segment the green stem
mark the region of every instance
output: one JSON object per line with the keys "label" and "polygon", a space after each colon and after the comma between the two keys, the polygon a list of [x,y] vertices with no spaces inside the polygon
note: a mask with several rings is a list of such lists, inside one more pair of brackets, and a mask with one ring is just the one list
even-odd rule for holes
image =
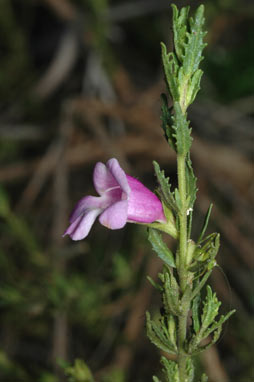
{"label": "green stem", "polygon": [[187,382],[186,366],[187,358],[189,356],[186,355],[183,347],[186,337],[187,318],[188,310],[187,312],[183,312],[183,314],[179,317],[178,338],[178,350],[179,348],[178,355],[178,356],[179,378],[180,382]]}
{"label": "green stem", "polygon": [[[179,223],[180,227],[179,232],[179,265],[178,270],[180,286],[182,294],[183,295],[186,289],[187,283],[187,279],[188,273],[186,265],[187,249],[187,214],[186,197],[187,199],[186,190],[186,157],[182,155],[178,155],[177,161],[178,173],[178,184],[179,192],[181,203],[181,210],[179,214]],[[187,324],[187,320],[190,302],[191,301],[182,301],[182,313],[178,321],[178,356],[179,376],[180,382],[187,382],[186,365],[187,360],[188,356],[185,354],[184,345],[186,338]]]}
{"label": "green stem", "polygon": [[180,226],[179,235],[179,268],[178,273],[179,271],[180,286],[183,294],[186,286],[187,276],[186,264],[187,250],[187,219],[186,196],[186,184],[185,161],[185,156],[178,156],[177,160],[178,172],[178,181],[179,193],[181,201],[181,210],[179,214],[179,222]]}

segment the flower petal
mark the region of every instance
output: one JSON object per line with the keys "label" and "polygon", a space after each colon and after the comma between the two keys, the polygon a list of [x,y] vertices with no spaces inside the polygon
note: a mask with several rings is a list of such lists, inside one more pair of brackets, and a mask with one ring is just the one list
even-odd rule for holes
{"label": "flower petal", "polygon": [[112,175],[108,168],[107,168],[105,164],[98,162],[95,166],[93,174],[93,180],[94,186],[98,194],[100,195],[104,194],[107,189],[112,188],[118,186],[118,184],[114,177]]}
{"label": "flower petal", "polygon": [[63,236],[67,235],[68,233],[72,239],[73,240],[81,240],[85,238],[89,233],[91,228],[94,223],[95,220],[100,213],[101,211],[98,209],[93,209],[85,214],[80,216],[75,220],[74,220],[72,224],[68,227]]}
{"label": "flower petal", "polygon": [[113,158],[109,160],[106,165],[112,175],[116,181],[119,186],[121,187],[122,191],[126,193],[127,197],[129,196],[130,192],[130,188],[127,180],[127,176],[123,169],[121,168],[117,159]]}
{"label": "flower petal", "polygon": [[155,221],[166,221],[161,201],[159,200],[157,196],[136,179],[128,175],[127,176],[128,182],[131,189],[130,197],[128,201],[128,221],[144,223],[151,223]]}
{"label": "flower petal", "polygon": [[86,211],[94,209],[104,209],[108,204],[103,197],[86,196],[79,201],[74,208],[69,219],[70,223],[73,223],[80,215],[85,213]]}
{"label": "flower petal", "polygon": [[123,228],[127,221],[128,200],[123,200],[115,203],[109,207],[101,214],[99,219],[100,223],[108,228],[113,229],[118,229]]}

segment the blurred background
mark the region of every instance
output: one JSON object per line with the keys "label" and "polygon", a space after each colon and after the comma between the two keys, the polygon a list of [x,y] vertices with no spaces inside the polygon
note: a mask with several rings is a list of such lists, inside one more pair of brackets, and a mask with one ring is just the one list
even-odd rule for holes
{"label": "blurred background", "polygon": [[[66,369],[77,358],[86,361],[98,382],[137,382],[152,381],[151,375],[158,373],[160,355],[145,335],[145,311],[149,309],[155,317],[161,306],[159,296],[146,279],[147,274],[155,278],[162,265],[146,242],[146,229],[129,223],[123,230],[110,231],[96,223],[86,241],[72,242],[68,237],[62,238],[71,210],[77,201],[86,194],[95,194],[92,182],[93,168],[96,162],[116,157],[126,171],[139,179],[152,190],[157,187],[151,160],[157,160],[175,185],[176,181],[175,155],[168,147],[160,127],[160,94],[165,91],[160,55],[160,41],[164,41],[171,50],[172,45],[170,0],[0,0],[0,7],[0,320],[0,380],[6,382],[54,382],[71,381],[71,369]],[[215,204],[209,230],[221,232],[222,241],[218,259],[219,266],[214,270],[210,282],[223,303],[222,313],[234,308],[238,311],[224,327],[221,341],[195,360],[199,374],[206,370],[211,382],[254,382],[253,365],[253,216],[251,205],[253,194],[252,160],[254,87],[253,40],[254,3],[249,0],[205,0],[209,46],[204,51],[202,88],[189,113],[194,138],[192,158],[199,189],[194,218],[193,238],[197,236],[210,201]],[[176,1],[179,7],[190,3],[194,10],[200,1]],[[69,380],[64,376],[64,369],[69,370]]]}

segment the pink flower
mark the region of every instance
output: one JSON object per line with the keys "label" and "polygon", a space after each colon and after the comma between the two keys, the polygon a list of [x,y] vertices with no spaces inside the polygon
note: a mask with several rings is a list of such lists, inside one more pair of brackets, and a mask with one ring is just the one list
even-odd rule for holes
{"label": "pink flower", "polygon": [[73,211],[70,218],[70,225],[65,232],[63,236],[68,234],[74,240],[79,240],[83,239],[88,235],[93,224],[98,216],[101,224],[111,229],[119,229],[125,226],[126,222],[141,223],[151,223],[155,221],[165,222],[166,221],[161,203],[157,196],[144,186],[141,182],[125,173],[115,158],[111,158],[105,165],[99,161],[94,168],[93,180],[95,188],[100,197],[91,196],[87,196],[83,198],[78,202]]}

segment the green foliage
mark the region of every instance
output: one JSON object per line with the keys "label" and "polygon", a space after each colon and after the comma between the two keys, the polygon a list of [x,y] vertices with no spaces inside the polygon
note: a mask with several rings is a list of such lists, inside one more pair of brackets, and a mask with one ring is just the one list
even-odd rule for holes
{"label": "green foliage", "polygon": [[184,115],[185,114],[187,107],[193,102],[200,87],[200,81],[203,72],[198,68],[200,63],[203,58],[202,51],[206,45],[203,41],[206,33],[203,31],[204,17],[204,6],[200,4],[193,18],[188,18],[189,7],[182,8],[180,13],[175,5],[172,5],[173,11],[173,21],[174,41],[175,53],[173,52],[167,53],[167,50],[164,44],[162,44],[162,60],[167,84],[174,103],[174,110],[177,106],[176,105],[178,102]]}
{"label": "green foliage", "polygon": [[[202,58],[202,51],[205,46],[203,41],[205,34],[202,29],[204,22],[204,6],[202,5],[198,8],[193,18],[188,18],[189,7],[185,7],[179,12],[174,4],[173,7],[173,24],[175,52],[167,53],[166,47],[162,42],[162,59],[167,86],[173,100],[173,112],[168,107],[167,99],[165,95],[162,96],[162,127],[169,144],[177,153],[178,155],[185,156],[189,153],[192,141],[191,134],[191,130],[186,115],[187,107],[193,102],[200,87],[200,83],[202,72],[198,67]],[[194,203],[196,191],[196,181],[191,166],[189,158],[187,167],[188,171],[189,187],[191,201],[190,206]]]}
{"label": "green foliage", "polygon": [[167,49],[164,43],[161,43],[162,55],[162,59],[164,70],[165,76],[167,81],[168,89],[171,95],[173,100],[178,101],[179,99],[179,92],[178,85],[177,76],[179,69],[179,67],[176,56],[173,52],[169,53],[167,53]]}
{"label": "green foliage", "polygon": [[172,210],[176,212],[177,208],[173,193],[171,191],[171,186],[169,182],[169,178],[165,177],[165,174],[163,170],[160,170],[159,164],[155,161],[153,161],[155,172],[159,185],[159,189],[158,191],[160,196],[162,200],[167,206],[167,207]]}
{"label": "green foliage", "polygon": [[[162,128],[164,132],[166,138],[168,142],[172,149],[176,151],[176,147],[175,140],[173,135],[173,131],[171,127],[172,123],[172,108],[168,108],[168,102],[166,94],[162,94],[161,97],[162,104],[161,109],[161,114]],[[165,189],[166,193],[168,192],[169,188],[170,187],[166,187]],[[160,165],[156,164],[157,168]],[[155,168],[156,175],[158,176]],[[152,163],[156,163],[155,161]]]}
{"label": "green foliage", "polygon": [[172,314],[178,317],[181,313],[180,294],[179,286],[176,279],[173,274],[173,273],[168,267],[164,266],[163,271],[164,272],[159,274],[159,277],[162,282],[162,298],[163,304],[165,311],[168,314]]}
{"label": "green foliage", "polygon": [[189,128],[189,122],[187,121],[180,104],[179,102],[175,102],[174,105],[174,109],[175,113],[173,117],[172,116],[173,123],[172,128],[174,131],[173,136],[175,139],[178,154],[184,156],[189,152],[191,145],[192,139],[190,135],[191,134],[191,130]]}
{"label": "green foliage", "polygon": [[48,372],[43,372],[40,377],[39,380],[39,382],[59,382],[58,378],[53,374]]}
{"label": "green foliage", "polygon": [[[129,79],[138,79],[142,84],[150,82],[154,67],[158,65],[156,51],[151,44],[161,37],[161,18],[151,14],[136,18],[123,14],[129,21],[110,26],[111,16],[115,17],[115,6],[121,5],[119,0],[112,5],[112,15],[107,9],[107,0],[76,0],[71,2],[83,20],[78,18],[69,23],[62,22],[55,10],[51,9],[50,1],[37,7],[33,0],[23,1],[2,0],[0,6],[0,69],[1,127],[0,158],[3,163],[1,175],[4,183],[5,175],[9,170],[6,191],[0,189],[1,242],[0,255],[1,280],[0,297],[2,339],[1,346],[11,353],[0,352],[0,381],[53,382],[58,380],[51,368],[49,361],[53,335],[52,316],[61,309],[66,313],[69,329],[73,330],[71,341],[76,342],[78,335],[86,339],[75,348],[89,353],[102,335],[112,319],[122,319],[118,306],[123,307],[126,288],[128,294],[132,293],[131,282],[139,285],[144,267],[140,267],[135,279],[134,269],[137,264],[129,254],[135,255],[139,250],[124,243],[125,253],[118,253],[119,243],[112,241],[105,252],[105,235],[80,243],[67,242],[58,251],[59,257],[55,255],[51,238],[53,209],[52,204],[51,176],[42,189],[36,201],[26,210],[19,207],[19,199],[29,181],[31,173],[58,134],[56,127],[62,119],[59,111],[65,109],[65,98],[72,99],[80,94],[73,94],[81,87],[77,84],[82,77],[87,55],[79,57],[73,72],[65,77],[61,89],[43,102],[34,100],[34,90],[38,80],[49,69],[62,40],[62,32],[74,28],[78,41],[86,46],[91,54],[100,53],[104,62],[109,60],[103,54],[110,55],[109,45],[117,47],[117,61],[122,63]],[[231,12],[223,13],[224,4],[229,0],[207,1],[206,6],[214,8],[214,15],[208,14],[208,22],[217,25],[219,20],[225,20],[223,32],[218,37],[214,28],[211,35],[212,44],[207,53],[205,69],[208,86],[204,96],[211,90],[212,97],[226,102],[251,95],[254,87],[253,45],[254,33],[247,33],[251,21],[249,9],[245,10],[245,5],[234,8],[235,1],[231,1]],[[163,62],[167,65],[167,78],[174,93],[175,101],[184,106],[194,101],[202,73],[198,68],[188,81],[182,68],[188,38],[187,33],[191,34],[191,26],[188,19],[189,6],[178,10],[173,6],[174,19],[175,51],[168,54],[166,46],[162,47]],[[216,264],[215,256],[218,249],[218,235],[205,239],[210,210],[188,266],[189,282],[193,284],[191,306],[193,327],[188,327],[188,337],[200,331],[203,308],[200,293]],[[176,269],[167,270],[165,276],[163,271],[159,281],[152,284],[160,291],[163,304],[162,312],[168,316],[167,329],[172,342],[174,328],[178,329],[179,308],[182,301],[182,294]],[[158,166],[157,176],[160,180],[158,193],[163,202],[165,215],[177,228],[177,234],[171,235],[178,240],[179,224],[178,213],[183,207],[179,190],[170,190],[170,182]],[[243,373],[242,379],[238,373],[236,379],[251,380],[251,338],[249,334],[253,325],[246,326],[247,316],[236,332],[238,343],[233,350]],[[177,151],[176,131],[173,127],[174,107],[164,94],[162,105],[162,123],[165,135],[172,148]],[[28,123],[36,130],[42,126],[39,141],[21,138],[24,126]],[[186,174],[187,196],[194,195],[194,178],[186,158]],[[122,371],[106,372],[99,381],[119,382],[124,379]],[[71,171],[71,193],[76,192],[77,177],[84,177],[74,165],[76,171]],[[68,259],[64,275],[53,269],[60,259]],[[144,59],[135,61],[135,43],[138,39]],[[133,45],[126,51],[129,31],[137,37]],[[5,131],[9,134],[13,125],[20,130],[14,138],[6,138]],[[246,103],[241,99],[240,118],[245,116],[244,107]],[[171,249],[174,260],[179,250],[173,243]],[[222,139],[234,140],[235,128],[229,138],[223,134]],[[19,176],[19,169],[23,167],[28,176]],[[189,230],[188,239],[191,231],[191,210],[188,219]],[[128,228],[128,243],[132,232],[133,226]],[[194,201],[189,200],[185,207],[190,209]],[[186,88],[186,99],[179,98]],[[218,127],[214,121],[213,135]],[[244,298],[251,300],[250,294],[246,293]],[[111,305],[118,307],[110,313]],[[39,365],[35,362],[36,357],[41,360]],[[122,30],[124,34],[123,45],[121,41]]]}
{"label": "green foliage", "polygon": [[197,187],[197,179],[194,174],[193,167],[192,169],[192,164],[189,153],[187,156],[186,163],[186,191],[188,196],[187,201],[187,208],[190,212],[192,210],[196,199]]}
{"label": "green foliage", "polygon": [[200,301],[201,299],[200,294],[198,294],[193,298],[192,303],[192,318],[193,328],[195,333],[198,333],[200,329],[199,312]]}
{"label": "green foliage", "polygon": [[161,235],[157,230],[150,228],[149,231],[148,240],[149,240],[151,244],[153,249],[162,260],[168,265],[172,267],[175,267],[175,262],[173,254],[167,246],[163,241]]}
{"label": "green foliage", "polygon": [[206,232],[210,217],[213,205],[211,203],[210,205],[207,212],[204,220],[203,227],[202,227],[200,235],[197,241],[197,244],[199,244],[203,239],[205,232]]}
{"label": "green foliage", "polygon": [[173,323],[168,320],[164,320],[162,317],[159,323],[151,319],[149,312],[147,312],[146,315],[146,319],[147,335],[151,342],[155,345],[160,349],[167,353],[172,354],[176,354],[177,350],[175,340],[175,332],[174,334],[168,325]]}
{"label": "green foliage", "polygon": [[8,358],[8,357],[1,349],[0,352],[0,371],[1,375],[5,375],[6,380],[9,380],[10,377],[14,381],[16,380],[23,381],[27,380],[28,376],[26,372],[17,364]]}
{"label": "green foliage", "polygon": [[[165,377],[165,382],[181,382],[179,378],[179,372],[177,363],[168,359],[164,357],[161,357],[161,362],[163,366],[163,368],[162,370]],[[153,381],[156,382],[161,382],[157,377],[153,377]]]}
{"label": "green foliage", "polygon": [[[219,337],[222,329],[222,325],[234,312],[223,315],[216,321],[221,303],[208,285],[206,297],[202,304],[201,291],[208,279],[216,263],[215,259],[220,245],[219,234],[215,233],[205,236],[211,211],[211,205],[208,211],[197,242],[191,239],[192,213],[197,191],[197,180],[194,174],[190,157],[190,151],[192,142],[191,131],[186,113],[187,108],[194,100],[199,89],[202,72],[199,68],[200,63],[203,58],[202,53],[205,46],[204,39],[206,33],[203,31],[204,19],[204,6],[200,5],[196,11],[193,18],[188,16],[190,7],[185,7],[178,11],[177,7],[173,4],[174,51],[169,53],[163,43],[161,44],[162,52],[162,60],[167,87],[173,102],[172,108],[168,107],[167,95],[162,95],[162,127],[166,138],[169,144],[177,153],[178,172],[178,186],[172,194],[169,180],[155,161],[154,166],[159,185],[158,192],[164,204],[170,211],[168,221],[173,215],[177,232],[178,247],[175,255],[169,250],[156,230],[149,230],[149,240],[157,254],[165,262],[163,273],[159,274],[160,284],[151,281],[155,288],[159,290],[162,298],[163,308],[158,322],[151,319],[147,312],[147,334],[152,343],[165,352],[177,354],[177,362],[171,361],[162,356],[163,371],[166,382],[194,382],[194,368],[191,357],[215,343]],[[192,326],[188,329],[187,321],[190,310],[192,310]],[[202,341],[212,334],[211,339],[207,345],[202,345]],[[154,382],[161,382],[157,377],[153,377]],[[206,376],[202,375],[201,382],[206,381]]]}
{"label": "green foliage", "polygon": [[[195,277],[198,278],[206,272],[212,270],[216,263],[215,258],[218,252],[220,244],[220,236],[217,232],[209,235],[198,244],[196,246],[193,256],[192,261],[189,266],[189,270],[197,272]],[[198,288],[200,288],[200,280],[199,282]]]}
{"label": "green foliage", "polygon": [[124,371],[118,368],[114,368],[108,372],[107,373],[107,374],[102,377],[102,381],[100,382],[125,382],[125,375]]}
{"label": "green foliage", "polygon": [[[213,293],[211,288],[208,284],[206,298],[203,303],[203,307],[201,315],[199,319],[199,308],[200,298],[196,296],[193,302],[192,306],[194,309],[193,323],[194,329],[194,333],[190,342],[189,343],[189,350],[190,354],[195,353],[199,351],[207,348],[217,341],[220,335],[222,328],[222,324],[236,311],[234,310],[230,311],[226,316],[222,315],[218,321],[215,321],[216,316],[217,317],[221,303],[217,298],[216,293]],[[203,346],[199,344],[205,339],[213,332],[213,338],[208,345]]]}
{"label": "green foliage", "polygon": [[201,381],[199,382],[208,382],[208,378],[204,373],[201,378]]}
{"label": "green foliage", "polygon": [[190,8],[188,5],[188,7],[184,7],[179,11],[176,6],[172,3],[173,17],[173,22],[174,44],[175,50],[179,61],[182,63],[184,58],[186,39],[187,34],[188,30],[187,31],[188,21],[188,16]]}
{"label": "green foliage", "polygon": [[94,382],[94,379],[91,372],[89,368],[83,360],[77,359],[76,358],[74,365],[75,366],[70,366],[65,368],[65,373],[68,377],[68,381],[71,382]]}
{"label": "green foliage", "polygon": [[183,65],[183,70],[185,74],[190,76],[194,74],[198,69],[200,63],[203,58],[202,53],[203,50],[206,45],[203,41],[206,34],[203,30],[204,22],[205,22],[204,15],[204,5],[200,5],[197,9],[195,14],[193,18],[191,16],[189,19],[189,30],[186,34],[187,40],[184,45],[184,53],[181,58]]}

